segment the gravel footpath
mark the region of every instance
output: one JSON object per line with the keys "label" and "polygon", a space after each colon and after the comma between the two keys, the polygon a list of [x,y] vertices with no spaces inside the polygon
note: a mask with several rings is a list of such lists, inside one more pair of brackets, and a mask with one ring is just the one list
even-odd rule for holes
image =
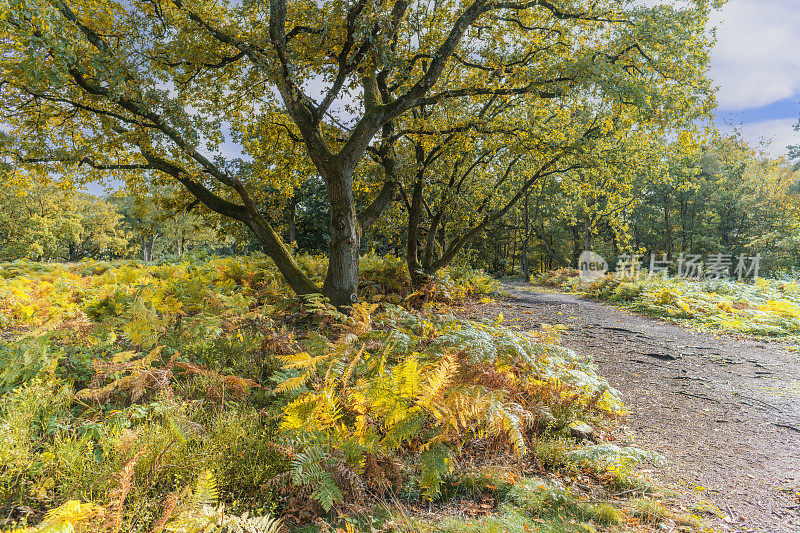
{"label": "gravel footpath", "polygon": [[631,412],[628,423],[641,445],[665,455],[669,464],[659,477],[686,489],[696,499],[707,499],[722,511],[719,527],[739,531],[800,533],[800,353],[788,350],[789,344],[751,340],[691,331],[664,321],[643,317],[619,308],[567,294],[539,291],[526,284],[504,283],[504,290],[511,296],[474,308],[470,315],[496,317],[502,311],[506,325],[532,330],[544,323],[566,325],[562,344],[594,358],[603,376],[621,392]]}

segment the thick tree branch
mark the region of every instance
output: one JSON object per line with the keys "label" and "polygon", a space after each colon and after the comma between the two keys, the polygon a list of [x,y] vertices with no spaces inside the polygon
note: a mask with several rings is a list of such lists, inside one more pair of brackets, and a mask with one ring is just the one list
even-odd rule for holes
{"label": "thick tree branch", "polygon": [[[550,159],[543,165],[529,178],[525,182],[519,190],[503,207],[491,214],[485,216],[481,222],[453,241],[442,254],[441,258],[431,265],[430,271],[434,272],[450,263],[463,246],[473,239],[489,225],[504,216],[524,195],[535,182],[547,176],[558,173],[564,173],[579,167],[576,163],[560,169],[548,170],[563,158],[565,154],[561,153]],[[505,172],[508,173],[513,165],[509,165]]]}
{"label": "thick tree branch", "polygon": [[178,166],[150,152],[143,150],[142,154],[148,162],[148,168],[163,172],[171,176],[178,181],[196,198],[210,209],[215,212],[227,217],[243,222],[247,222],[246,210],[245,206],[236,204],[222,198],[214,193],[196,180],[192,179],[186,171]]}
{"label": "thick tree branch", "polygon": [[364,208],[358,215],[359,224],[362,232],[369,228],[390,205],[396,200],[398,190],[397,181],[390,180],[385,182],[379,193],[370,205]]}

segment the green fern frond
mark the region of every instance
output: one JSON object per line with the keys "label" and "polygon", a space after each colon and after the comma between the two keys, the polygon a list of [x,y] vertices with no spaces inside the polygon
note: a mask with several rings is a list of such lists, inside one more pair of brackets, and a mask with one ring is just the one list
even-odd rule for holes
{"label": "green fern frond", "polygon": [[343,495],[338,487],[332,474],[322,466],[328,466],[333,460],[326,448],[321,445],[314,445],[309,447],[293,459],[289,469],[292,479],[292,483],[296,486],[310,486],[313,490],[311,497],[320,503],[326,511],[330,510],[333,504],[343,500]]}
{"label": "green fern frond", "polygon": [[226,516],[223,522],[226,533],[282,533],[284,528],[280,519],[275,519],[269,516],[253,517],[249,517],[245,514],[239,517],[237,516]]}
{"label": "green fern frond", "polygon": [[420,485],[428,499],[434,499],[439,495],[441,483],[444,477],[451,472],[452,468],[451,451],[448,447],[438,442],[437,444],[428,448],[420,453],[420,464],[421,470]]}
{"label": "green fern frond", "polygon": [[426,417],[423,411],[418,408],[407,411],[407,416],[400,419],[389,427],[385,436],[381,441],[381,445],[393,449],[397,449],[404,443],[416,436],[426,421]]}
{"label": "green fern frond", "polygon": [[658,466],[662,466],[666,465],[665,459],[659,454],[655,452],[643,450],[635,447],[622,447],[608,443],[589,446],[568,453],[565,458],[570,461],[577,463],[588,463],[609,465],[614,464],[620,464],[628,466],[632,466],[645,461],[649,461]]}
{"label": "green fern frond", "polygon": [[279,383],[273,391],[277,394],[285,392],[293,392],[298,390],[305,385],[311,376],[311,372],[306,372],[301,375],[289,378]]}
{"label": "green fern frond", "polygon": [[343,500],[343,496],[340,490],[336,485],[332,476],[329,474],[322,478],[312,493],[311,497],[320,503],[325,511],[330,511],[334,503],[339,502]]}
{"label": "green fern frond", "polygon": [[193,495],[192,504],[195,509],[201,509],[205,507],[214,507],[218,499],[218,491],[216,479],[211,471],[206,470],[198,479]]}

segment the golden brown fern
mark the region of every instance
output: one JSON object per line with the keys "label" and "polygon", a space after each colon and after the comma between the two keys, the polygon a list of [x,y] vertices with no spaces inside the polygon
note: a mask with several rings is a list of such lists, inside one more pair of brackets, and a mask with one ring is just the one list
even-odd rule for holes
{"label": "golden brown fern", "polygon": [[112,491],[110,495],[110,503],[107,509],[111,511],[110,522],[107,526],[115,533],[119,533],[122,523],[122,516],[124,503],[129,493],[133,483],[133,477],[136,464],[143,452],[136,453],[132,459],[126,463],[118,475],[119,482],[117,488]]}
{"label": "golden brown fern", "polygon": [[184,362],[180,362],[176,366],[185,371],[187,375],[201,376],[208,379],[213,386],[207,390],[214,400],[221,400],[226,393],[235,399],[241,400],[245,398],[249,395],[252,388],[260,386],[254,380],[234,375],[228,375],[203,367],[205,366]]}
{"label": "golden brown fern", "polygon": [[71,499],[59,507],[48,511],[40,524],[33,527],[14,531],[11,533],[61,533],[68,531],[80,533],[98,530],[93,525],[97,523],[98,518],[102,518],[104,514],[104,509],[93,503],[84,503]]}
{"label": "golden brown fern", "polygon": [[273,354],[281,356],[290,355],[299,351],[299,347],[296,342],[292,332],[279,332],[275,331],[264,338],[261,345],[261,349],[263,353]]}
{"label": "golden brown fern", "polygon": [[439,401],[445,391],[446,391],[458,369],[457,355],[453,352],[446,352],[432,370],[426,373],[420,392],[417,396],[416,402],[430,409],[435,412],[439,410]]}
{"label": "golden brown fern", "polygon": [[372,315],[380,304],[375,303],[371,304],[364,302],[358,302],[353,305],[350,310],[350,315],[344,324],[338,324],[337,327],[355,335],[360,336],[372,330]]}
{"label": "golden brown fern", "polygon": [[170,391],[170,383],[172,376],[172,366],[175,356],[162,368],[157,368],[153,366],[163,347],[157,347],[143,357],[138,357],[139,353],[131,351],[115,354],[110,361],[94,360],[92,364],[95,373],[87,388],[81,390],[76,393],[77,398],[102,403],[106,402],[116,393],[123,393],[130,394],[131,401],[136,402],[140,400],[150,391]]}
{"label": "golden brown fern", "polygon": [[165,498],[163,504],[163,511],[161,516],[155,523],[151,533],[162,533],[167,522],[172,516],[179,502],[179,498],[177,494],[171,491]]}

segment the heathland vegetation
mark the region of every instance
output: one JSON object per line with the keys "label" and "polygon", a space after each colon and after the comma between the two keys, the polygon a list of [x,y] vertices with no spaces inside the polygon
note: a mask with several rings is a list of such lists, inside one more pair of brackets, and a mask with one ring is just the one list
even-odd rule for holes
{"label": "heathland vegetation", "polygon": [[[690,512],[669,506],[669,494],[636,466],[660,457],[637,448],[623,429],[624,403],[588,359],[558,344],[558,327],[519,331],[496,320],[470,320],[471,311],[503,290],[496,279],[576,266],[581,250],[593,248],[611,260],[625,253],[761,255],[761,276],[791,277],[800,265],[799,176],[790,160],[766,158],[738,139],[700,128],[715,106],[708,70],[712,40],[707,21],[722,1],[646,2],[611,0],[470,0],[432,3],[391,0],[228,2],[212,0],[3,0],[0,4],[0,261],[0,527],[30,532],[381,531],[584,531],[706,527]],[[642,311],[709,327],[765,335],[795,335],[798,329],[794,283],[761,282],[751,285],[605,281],[591,287],[595,296],[626,302]]]}

